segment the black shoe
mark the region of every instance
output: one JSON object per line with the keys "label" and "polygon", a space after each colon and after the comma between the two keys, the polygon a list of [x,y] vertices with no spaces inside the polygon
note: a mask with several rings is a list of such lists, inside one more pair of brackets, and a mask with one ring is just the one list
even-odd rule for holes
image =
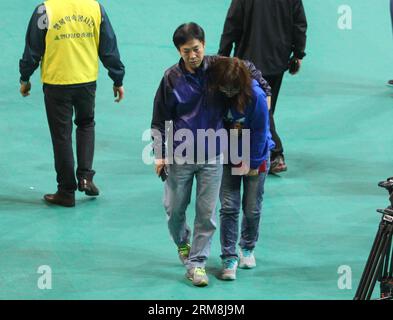
{"label": "black shoe", "polygon": [[78,183],[78,190],[82,192],[85,192],[86,195],[91,196],[98,196],[99,194],[99,190],[91,180],[84,179],[80,179]]}
{"label": "black shoe", "polygon": [[61,206],[68,207],[74,207],[75,205],[75,196],[73,195],[69,195],[59,192],[54,193],[56,194],[48,194],[44,195],[44,200],[48,202],[49,203]]}
{"label": "black shoe", "polygon": [[393,80],[389,80],[387,83],[388,86],[393,87]]}

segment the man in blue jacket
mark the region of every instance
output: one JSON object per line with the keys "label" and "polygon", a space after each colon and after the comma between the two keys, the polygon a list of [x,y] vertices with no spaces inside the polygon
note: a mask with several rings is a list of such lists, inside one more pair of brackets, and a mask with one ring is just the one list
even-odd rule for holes
{"label": "man in blue jacket", "polygon": [[[113,88],[117,103],[123,99],[124,91],[122,85],[125,72],[119,53],[115,34],[103,7],[95,0],[49,0],[36,8],[31,19],[27,30],[24,54],[20,62],[20,92],[23,97],[27,97],[30,93],[31,86],[29,79],[41,62],[41,77],[45,98],[46,110],[53,146],[58,186],[57,193],[44,195],[44,199],[49,203],[67,207],[75,207],[75,190],[77,189],[89,196],[98,196],[99,191],[93,182],[95,172],[92,168],[94,152],[95,128],[94,114],[96,83],[98,72],[98,58],[102,61],[114,83]],[[76,172],[78,185],[75,178],[73,149],[72,144],[72,121],[74,109],[75,113],[77,156],[78,166]]]}
{"label": "man in blue jacket", "polygon": [[[156,161],[156,175],[162,175],[163,170],[168,170],[168,177],[165,184],[164,206],[168,216],[168,225],[171,236],[178,248],[179,259],[185,264],[187,270],[186,277],[197,286],[207,286],[208,280],[205,269],[206,261],[209,257],[212,238],[216,228],[215,213],[222,173],[221,151],[219,144],[211,158],[204,151],[212,149],[208,139],[201,141],[196,138],[199,130],[206,130],[211,129],[216,132],[223,128],[223,118],[226,111],[225,104],[219,99],[213,95],[208,94],[208,72],[209,66],[218,57],[210,56],[205,56],[205,35],[203,29],[195,23],[187,23],[177,27],[173,37],[173,41],[181,57],[180,61],[166,71],[155,96],[152,124],[153,145]],[[186,222],[186,209],[190,202],[194,177],[197,183],[196,204],[196,211],[192,245],[190,244],[191,231]],[[247,65],[252,75],[260,84],[269,96],[270,88],[260,72],[249,62]],[[188,162],[184,163],[172,151],[184,143],[190,147],[192,155],[186,155]],[[172,145],[166,154],[165,149],[166,126],[171,121],[173,128],[167,143]],[[193,136],[187,142],[188,135],[185,140],[171,138],[182,134],[187,131]],[[205,156],[202,162],[200,158],[201,151]],[[168,159],[173,159],[173,163],[168,164]]]}

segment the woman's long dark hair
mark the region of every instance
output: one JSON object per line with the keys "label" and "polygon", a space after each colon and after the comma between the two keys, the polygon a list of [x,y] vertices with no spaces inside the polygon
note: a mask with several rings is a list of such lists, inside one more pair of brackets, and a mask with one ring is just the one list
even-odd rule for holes
{"label": "woman's long dark hair", "polygon": [[218,92],[220,87],[239,89],[239,93],[230,99],[232,104],[236,107],[238,111],[243,113],[246,107],[252,100],[252,81],[250,73],[243,62],[243,61],[237,58],[220,57],[209,67],[209,89]]}

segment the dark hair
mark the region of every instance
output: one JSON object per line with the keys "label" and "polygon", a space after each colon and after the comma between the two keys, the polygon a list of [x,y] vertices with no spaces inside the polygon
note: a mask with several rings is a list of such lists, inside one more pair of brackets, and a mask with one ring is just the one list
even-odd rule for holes
{"label": "dark hair", "polygon": [[209,89],[218,92],[220,87],[230,87],[239,89],[239,93],[230,99],[232,104],[236,107],[238,111],[243,113],[246,107],[252,100],[252,83],[251,74],[243,62],[243,61],[237,58],[219,57],[211,66],[209,69]]}
{"label": "dark hair", "polygon": [[191,23],[185,23],[179,26],[175,31],[173,36],[173,40],[174,44],[178,50],[183,45],[189,41],[194,39],[198,40],[202,42],[205,42],[205,33],[203,29],[197,24],[193,22],[189,22]]}

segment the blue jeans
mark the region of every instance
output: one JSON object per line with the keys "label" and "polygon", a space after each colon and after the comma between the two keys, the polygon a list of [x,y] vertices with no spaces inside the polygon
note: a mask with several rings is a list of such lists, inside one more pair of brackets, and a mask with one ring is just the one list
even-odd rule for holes
{"label": "blue jeans", "polygon": [[[259,226],[261,215],[262,204],[264,189],[264,185],[268,170],[264,173],[252,177],[231,175],[231,165],[224,165],[222,181],[220,192],[221,209],[220,210],[220,220],[221,258],[237,258],[236,245],[238,237],[240,205],[242,200],[243,216],[241,226],[241,236],[239,246],[243,249],[253,250],[259,237]],[[241,188],[242,180],[244,189],[242,199],[241,197]]]}
{"label": "blue jeans", "polygon": [[164,198],[164,206],[168,216],[168,225],[171,236],[177,246],[183,245],[190,242],[191,231],[186,222],[186,210],[190,202],[194,177],[196,178],[196,202],[193,239],[189,258],[186,267],[188,269],[196,267],[205,267],[206,261],[209,256],[212,238],[216,228],[216,206],[218,198],[222,175],[222,166],[217,158],[217,164],[173,164],[168,166],[168,177],[165,183]]}

